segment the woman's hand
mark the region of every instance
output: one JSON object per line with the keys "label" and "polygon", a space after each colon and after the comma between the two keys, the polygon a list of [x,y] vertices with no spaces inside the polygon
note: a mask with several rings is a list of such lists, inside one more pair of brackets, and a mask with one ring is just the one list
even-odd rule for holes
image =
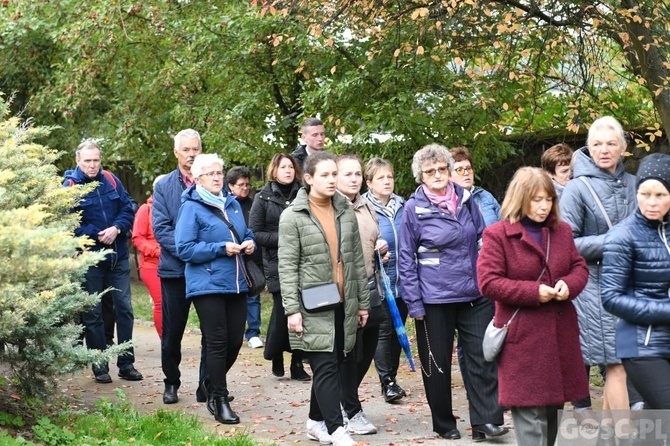
{"label": "woman's hand", "polygon": [[556,295],[555,299],[559,301],[563,301],[567,300],[570,294],[568,286],[563,280],[559,280],[554,287],[555,293],[556,291]]}
{"label": "woman's hand", "polygon": [[375,250],[378,251],[383,257],[388,251],[388,244],[385,240],[381,239],[376,240]]}
{"label": "woman's hand", "polygon": [[556,298],[556,291],[555,289],[544,284],[540,284],[539,289],[539,302],[541,303],[545,303],[550,301],[551,300]]}
{"label": "woman's hand", "polygon": [[366,325],[368,318],[368,310],[359,310],[358,313],[359,325],[360,327],[364,327]]}
{"label": "woman's hand", "polygon": [[245,255],[250,255],[254,252],[255,246],[254,242],[252,240],[248,240],[243,242],[240,246],[240,251],[244,251]]}
{"label": "woman's hand", "polygon": [[240,254],[242,247],[242,246],[236,243],[232,242],[226,242],[225,245],[226,255],[228,256],[232,256]]}
{"label": "woman's hand", "polygon": [[288,324],[288,328],[289,332],[295,332],[298,337],[302,336],[303,331],[302,318],[302,314],[299,312],[288,316],[287,318]]}

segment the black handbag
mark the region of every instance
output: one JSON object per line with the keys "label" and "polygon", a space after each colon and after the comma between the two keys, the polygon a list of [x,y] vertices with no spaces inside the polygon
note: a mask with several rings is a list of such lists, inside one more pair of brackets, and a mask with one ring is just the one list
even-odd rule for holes
{"label": "black handbag", "polygon": [[[315,313],[335,309],[341,302],[341,298],[338,283],[328,283],[312,287],[299,290],[301,302],[306,311],[310,313]],[[338,250],[337,263],[338,271],[341,261],[341,254],[340,243],[341,229],[339,220],[337,220],[337,230]]]}
{"label": "black handbag", "polygon": [[[255,296],[260,294],[266,287],[266,281],[263,269],[253,260],[248,256],[246,256],[242,265],[242,269],[249,289],[248,294],[250,296]],[[215,211],[215,215],[227,224],[239,244],[242,240],[234,227],[223,214]]]}

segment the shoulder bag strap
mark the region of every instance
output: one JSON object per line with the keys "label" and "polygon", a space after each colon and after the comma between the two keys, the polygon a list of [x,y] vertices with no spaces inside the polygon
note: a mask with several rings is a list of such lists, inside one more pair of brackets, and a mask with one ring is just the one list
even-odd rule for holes
{"label": "shoulder bag strap", "polygon": [[601,201],[590,183],[586,177],[580,175],[579,179],[586,185],[593,197],[596,203],[604,217],[609,229],[613,226],[609,217]]}

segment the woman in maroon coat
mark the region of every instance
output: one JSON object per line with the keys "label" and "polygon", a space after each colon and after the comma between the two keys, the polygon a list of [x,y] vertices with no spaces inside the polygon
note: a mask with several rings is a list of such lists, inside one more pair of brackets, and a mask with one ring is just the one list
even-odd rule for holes
{"label": "woman in maroon coat", "polygon": [[511,407],[518,445],[553,445],[557,435],[558,411],[563,408],[564,402],[584,398],[588,393],[588,383],[583,370],[577,315],[571,301],[582,291],[588,281],[588,270],[585,262],[575,247],[570,226],[559,220],[556,192],[547,173],[538,168],[525,167],[518,170],[511,182],[501,209],[502,221],[490,226],[484,231],[483,244],[477,264],[480,291],[485,296],[496,301],[495,326],[500,327],[506,324],[518,308],[518,313],[511,322],[503,350],[499,356],[499,403]]}

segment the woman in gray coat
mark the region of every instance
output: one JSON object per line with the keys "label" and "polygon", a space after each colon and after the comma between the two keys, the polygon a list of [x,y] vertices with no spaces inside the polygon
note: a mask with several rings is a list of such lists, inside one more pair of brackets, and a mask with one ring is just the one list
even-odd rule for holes
{"label": "woman in gray coat", "polygon": [[574,159],[574,179],[567,184],[560,199],[561,212],[565,221],[570,224],[577,248],[589,265],[589,280],[585,289],[574,302],[578,314],[582,352],[586,366],[606,364],[606,379],[603,395],[603,409],[629,409],[626,386],[626,374],[615,352],[615,318],[602,307],[600,292],[601,263],[605,236],[610,227],[617,224],[634,211],[636,206],[635,177],[625,172],[621,158],[627,146],[623,130],[619,122],[611,117],[604,117],[595,121],[589,129],[586,147],[580,149]]}

